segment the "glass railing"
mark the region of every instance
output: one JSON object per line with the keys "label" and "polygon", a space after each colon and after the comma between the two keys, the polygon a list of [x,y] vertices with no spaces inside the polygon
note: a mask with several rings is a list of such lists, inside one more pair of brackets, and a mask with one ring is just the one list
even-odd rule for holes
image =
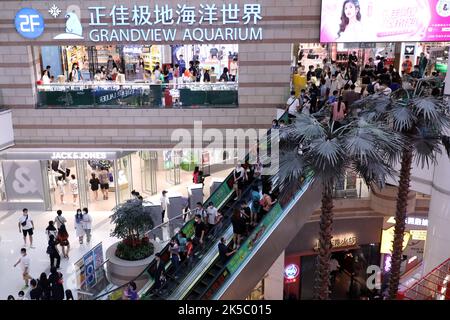
{"label": "glass railing", "polygon": [[237,82],[205,83],[187,83],[175,84],[171,83],[163,84],[156,84],[132,82],[119,83],[115,82],[97,82],[85,81],[87,82],[42,84],[37,86],[37,108],[44,108],[222,108],[238,106],[238,86]]}

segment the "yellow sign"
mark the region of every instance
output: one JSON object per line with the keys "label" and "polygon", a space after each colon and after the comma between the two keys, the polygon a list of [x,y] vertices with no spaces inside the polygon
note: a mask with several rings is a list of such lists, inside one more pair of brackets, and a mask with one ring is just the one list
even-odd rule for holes
{"label": "yellow sign", "polygon": [[412,240],[421,240],[425,241],[427,236],[427,230],[411,230],[409,231],[412,237]]}
{"label": "yellow sign", "polygon": [[[393,249],[394,231],[394,226],[390,228],[382,231],[382,236],[381,247],[380,252],[386,254],[392,254]],[[402,250],[404,250],[406,247],[408,243],[411,236],[410,232],[405,232],[404,235],[403,242],[403,246]]]}

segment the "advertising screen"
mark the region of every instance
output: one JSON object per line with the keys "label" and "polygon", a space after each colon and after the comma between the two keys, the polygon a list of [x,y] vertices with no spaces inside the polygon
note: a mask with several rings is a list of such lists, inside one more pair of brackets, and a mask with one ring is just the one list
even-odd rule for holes
{"label": "advertising screen", "polygon": [[389,42],[450,41],[450,0],[397,0],[393,1],[383,0],[322,0],[321,25],[320,41],[323,43],[334,42]]}

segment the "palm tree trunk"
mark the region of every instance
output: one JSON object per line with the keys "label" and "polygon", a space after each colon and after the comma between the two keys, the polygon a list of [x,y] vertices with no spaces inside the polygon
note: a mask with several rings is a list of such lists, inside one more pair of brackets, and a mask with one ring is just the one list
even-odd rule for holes
{"label": "palm tree trunk", "polygon": [[319,300],[329,300],[330,273],[330,266],[331,250],[332,246],[331,241],[332,237],[333,211],[333,207],[332,188],[324,185],[322,196],[322,202],[320,223],[319,242],[319,254],[317,258],[317,262],[315,278],[314,293],[314,299]]}
{"label": "palm tree trunk", "polygon": [[408,196],[410,189],[411,167],[412,165],[413,153],[411,149],[405,149],[403,152],[402,157],[399,183],[397,199],[396,216],[395,218],[396,222],[394,232],[393,248],[389,284],[389,299],[396,299],[400,277],[400,270],[402,257],[404,233],[406,224],[405,222],[407,210]]}

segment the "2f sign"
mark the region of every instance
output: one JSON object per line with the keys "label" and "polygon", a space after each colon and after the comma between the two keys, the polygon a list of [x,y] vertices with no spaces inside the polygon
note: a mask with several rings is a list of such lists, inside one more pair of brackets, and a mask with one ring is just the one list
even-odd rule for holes
{"label": "2f sign", "polygon": [[43,18],[39,11],[31,8],[23,8],[16,14],[15,19],[15,26],[18,33],[24,37],[30,39],[34,39],[42,35],[45,27]]}
{"label": "2f sign", "polygon": [[21,22],[20,23],[20,30],[23,32],[30,33],[35,32],[35,26],[38,27],[40,26],[39,19],[39,15],[28,15],[30,16],[24,15],[19,15],[19,18],[24,20]]}

